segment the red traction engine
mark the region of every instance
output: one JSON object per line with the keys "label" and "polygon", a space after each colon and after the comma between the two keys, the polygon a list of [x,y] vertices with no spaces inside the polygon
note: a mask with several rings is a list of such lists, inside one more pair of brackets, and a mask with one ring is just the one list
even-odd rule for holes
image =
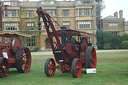
{"label": "red traction engine", "polygon": [[19,73],[24,73],[29,72],[31,65],[31,54],[28,48],[27,47],[23,47],[21,46],[21,42],[17,37],[15,40],[14,38],[12,42],[9,42],[5,40],[4,41],[8,42],[6,43],[0,42],[0,77],[2,78],[7,77],[9,69],[10,68],[16,68]]}
{"label": "red traction engine", "polygon": [[[74,30],[69,29],[65,29],[65,27],[61,27],[62,30],[58,30],[56,31],[53,24],[52,20],[54,20],[49,14],[40,7],[37,9],[37,13],[39,17],[39,22],[38,24],[40,29],[41,22],[40,24],[40,18],[41,16],[44,22],[47,33],[51,46],[55,59],[55,60],[52,58],[48,58],[45,63],[44,67],[44,71],[47,77],[49,77],[54,76],[56,69],[58,69],[64,73],[65,72],[69,72],[71,71],[73,77],[76,78],[81,76],[82,68],[88,69],[86,68],[96,68],[97,60],[95,48],[89,43],[87,41],[87,36],[94,37],[96,37],[96,35],[84,32],[82,32]],[[57,65],[55,64],[57,63]],[[56,63],[55,62],[56,60]]]}

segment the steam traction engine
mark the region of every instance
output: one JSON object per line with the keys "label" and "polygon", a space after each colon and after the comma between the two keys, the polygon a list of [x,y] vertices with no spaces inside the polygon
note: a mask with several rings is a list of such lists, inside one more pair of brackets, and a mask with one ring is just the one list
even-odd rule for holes
{"label": "steam traction engine", "polygon": [[[40,24],[40,18],[41,16],[44,22],[47,33],[53,52],[57,65],[57,67],[53,58],[48,58],[45,63],[44,70],[47,77],[49,77],[54,76],[55,72],[56,69],[60,69],[60,71],[65,72],[69,72],[71,69],[72,75],[72,76],[76,78],[81,76],[82,68],[96,68],[97,60],[95,48],[92,46],[87,42],[87,38],[85,37],[82,38],[82,36],[86,36],[95,37],[95,35],[93,34],[82,32],[74,30],[69,29],[65,29],[65,27],[61,27],[62,30],[60,30],[56,31],[53,24],[52,20],[54,20],[53,18],[49,16],[49,14],[40,7],[40,8],[37,9],[37,13],[39,17],[39,22],[38,24],[40,29],[41,22]],[[76,39],[78,40],[75,40]]]}
{"label": "steam traction engine", "polygon": [[0,77],[2,78],[7,77],[9,69],[10,68],[11,68],[15,67],[19,73],[24,73],[29,72],[31,65],[31,54],[28,48],[26,47],[22,47],[21,44],[20,40],[17,38],[12,40],[14,41],[10,42],[9,42],[5,40],[3,40],[4,38],[2,39],[4,42],[5,43],[1,42],[0,43]]}

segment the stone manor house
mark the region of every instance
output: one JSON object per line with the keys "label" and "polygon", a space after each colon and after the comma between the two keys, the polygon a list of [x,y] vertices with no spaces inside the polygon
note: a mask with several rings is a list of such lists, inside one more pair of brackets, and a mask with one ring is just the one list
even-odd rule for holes
{"label": "stone manor house", "polygon": [[[22,45],[27,46],[30,48],[39,47],[41,47],[41,49],[45,49],[50,48],[50,44],[48,39],[45,27],[43,23],[43,20],[41,20],[41,34],[39,34],[38,27],[38,17],[36,13],[36,9],[39,7],[41,7],[45,10],[62,26],[66,26],[68,30],[69,29],[73,29],[75,30],[82,31],[90,33],[96,33],[97,28],[96,21],[97,19],[96,14],[97,4],[98,6],[97,0],[81,0],[69,1],[71,0],[65,1],[67,0],[62,1],[50,0],[31,1],[27,0],[23,0],[22,2],[18,0],[1,0],[1,4],[3,5],[7,5],[6,9],[3,8],[5,8],[4,6],[2,7],[3,11],[2,18],[2,33],[12,32],[13,31],[15,33],[19,32],[20,33],[32,34],[34,35],[32,38],[28,38],[22,39]],[[88,42],[92,43],[95,47],[96,45],[96,38],[87,37],[88,41]],[[58,30],[60,29],[58,25],[55,22],[54,24],[54,25],[57,31]]]}

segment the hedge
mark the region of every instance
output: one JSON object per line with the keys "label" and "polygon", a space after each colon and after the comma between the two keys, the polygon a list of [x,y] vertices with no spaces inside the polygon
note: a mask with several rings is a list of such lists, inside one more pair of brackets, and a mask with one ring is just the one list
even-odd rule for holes
{"label": "hedge", "polygon": [[122,49],[128,49],[128,40],[126,41],[122,41],[121,46]]}

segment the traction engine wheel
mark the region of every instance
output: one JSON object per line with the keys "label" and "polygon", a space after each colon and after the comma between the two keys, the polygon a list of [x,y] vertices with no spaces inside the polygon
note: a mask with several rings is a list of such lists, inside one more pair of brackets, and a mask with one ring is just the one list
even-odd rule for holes
{"label": "traction engine wheel", "polygon": [[7,77],[9,68],[7,59],[3,57],[0,57],[0,77],[2,78]]}
{"label": "traction engine wheel", "polygon": [[86,48],[88,47],[88,43],[86,37],[83,37],[81,40],[80,44],[81,48],[81,51],[84,52],[85,52]]}
{"label": "traction engine wheel", "polygon": [[28,48],[26,47],[20,47],[16,53],[16,58],[15,56],[16,61],[15,66],[16,64],[17,71],[20,73],[24,73],[29,72],[31,65],[31,54]]}
{"label": "traction engine wheel", "polygon": [[97,62],[96,50],[95,49],[93,46],[88,46],[88,47],[85,52],[85,68],[96,68]]}
{"label": "traction engine wheel", "polygon": [[55,62],[53,58],[48,58],[45,63],[45,64],[44,68],[45,74],[47,77],[51,77],[54,76],[56,69],[56,67]]}
{"label": "traction engine wheel", "polygon": [[72,72],[72,76],[75,78],[77,78],[81,76],[82,69],[82,65],[79,59],[80,58],[74,58],[74,60],[73,60],[71,68]]}

